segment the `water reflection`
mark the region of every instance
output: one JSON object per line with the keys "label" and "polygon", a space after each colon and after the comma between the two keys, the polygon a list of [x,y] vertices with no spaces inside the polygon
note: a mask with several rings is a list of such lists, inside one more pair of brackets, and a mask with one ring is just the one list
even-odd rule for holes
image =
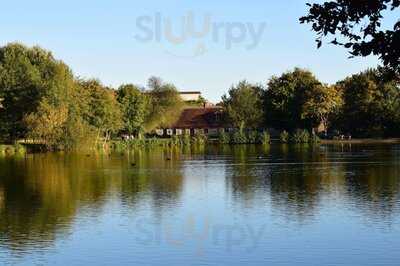
{"label": "water reflection", "polygon": [[91,212],[84,215],[93,216],[99,215],[107,201],[117,196],[123,204],[133,206],[140,203],[140,199],[150,195],[155,212],[162,212],[162,207],[173,206],[181,191],[182,179],[178,160],[167,161],[162,152],[154,154],[147,152],[138,151],[133,153],[117,155],[94,154],[89,156],[79,155],[50,154],[42,155],[30,155],[25,158],[0,160],[0,244],[6,245],[11,249],[22,250],[32,245],[36,248],[51,244],[55,239],[57,235],[68,233],[69,226],[80,212]]}
{"label": "water reflection", "polygon": [[[220,211],[221,206],[226,209],[229,203],[232,208],[225,218],[228,222],[237,215],[246,215],[252,220],[268,219],[280,222],[296,222],[300,224],[321,221],[324,215],[333,216],[337,212],[363,216],[368,222],[390,224],[399,218],[400,186],[399,146],[300,146],[274,145],[270,147],[256,146],[218,147],[211,146],[206,148],[138,150],[120,154],[93,154],[89,155],[61,154],[30,155],[25,158],[0,158],[0,249],[5,248],[22,255],[24,251],[43,249],[74,233],[73,226],[77,219],[83,219],[87,216],[97,217],[113,208],[120,208],[122,212],[139,213],[152,217],[155,223],[161,223],[163,218],[175,212],[181,215],[184,210],[200,209],[206,199],[212,202],[204,212]],[[201,189],[195,187],[207,184]],[[108,203],[119,204],[110,207]]]}

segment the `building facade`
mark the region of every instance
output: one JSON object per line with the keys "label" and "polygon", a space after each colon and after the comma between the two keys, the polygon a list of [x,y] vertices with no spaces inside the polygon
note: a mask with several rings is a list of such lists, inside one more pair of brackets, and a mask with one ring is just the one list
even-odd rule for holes
{"label": "building facade", "polygon": [[184,92],[180,92],[180,95],[183,101],[189,102],[190,101],[197,101],[201,99],[201,92],[197,91],[188,91]]}
{"label": "building facade", "polygon": [[193,107],[184,109],[176,123],[175,123],[169,128],[159,129],[155,131],[158,136],[165,136],[182,135],[186,134],[189,135],[204,134],[210,136],[218,136],[219,132],[226,131],[225,125],[223,121],[223,110],[221,107],[214,106],[210,107]]}

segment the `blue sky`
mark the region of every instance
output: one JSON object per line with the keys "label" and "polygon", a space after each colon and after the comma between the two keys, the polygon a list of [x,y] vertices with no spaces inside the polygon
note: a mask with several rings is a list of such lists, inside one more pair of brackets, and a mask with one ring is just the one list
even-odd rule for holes
{"label": "blue sky", "polygon": [[[57,58],[66,62],[73,70],[76,75],[87,78],[98,78],[106,85],[118,86],[123,83],[130,83],[145,85],[148,77],[152,75],[160,76],[165,80],[173,83],[183,90],[201,90],[209,100],[218,101],[231,85],[243,79],[264,83],[273,75],[278,75],[295,67],[303,67],[312,70],[323,82],[332,83],[350,74],[375,66],[378,62],[375,57],[353,59],[349,60],[347,52],[340,48],[328,45],[317,51],[314,39],[315,35],[311,32],[309,26],[298,24],[298,18],[306,12],[305,0],[274,1],[258,0],[239,1],[235,0],[209,0],[197,1],[159,0],[135,1],[121,0],[107,1],[97,0],[75,1],[27,1],[3,1],[0,22],[0,44],[17,41],[30,45],[39,45],[52,51]],[[218,42],[213,42],[210,34],[200,39],[189,39],[183,43],[176,45],[165,40],[140,42],[134,36],[143,33],[136,23],[138,17],[147,16],[154,21],[155,14],[159,13],[162,18],[170,19],[175,30],[183,25],[180,18],[192,11],[199,26],[203,24],[205,14],[211,14],[211,22],[226,23],[251,23],[256,26],[265,21],[266,27],[259,44],[255,49],[247,50],[248,38],[236,44],[230,49],[226,49],[223,38]],[[205,54],[195,57],[190,57],[200,43],[206,50]],[[149,21],[147,28],[151,29]]]}

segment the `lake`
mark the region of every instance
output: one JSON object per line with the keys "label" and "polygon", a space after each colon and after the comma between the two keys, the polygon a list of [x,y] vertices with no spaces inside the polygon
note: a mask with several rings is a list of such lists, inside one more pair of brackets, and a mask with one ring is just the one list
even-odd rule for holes
{"label": "lake", "polygon": [[276,145],[269,147],[258,146],[210,147],[179,150],[152,149],[133,151],[129,153],[90,154],[47,153],[13,158],[0,158],[0,265],[227,265],[399,265],[400,257],[400,145],[347,145],[298,146]]}

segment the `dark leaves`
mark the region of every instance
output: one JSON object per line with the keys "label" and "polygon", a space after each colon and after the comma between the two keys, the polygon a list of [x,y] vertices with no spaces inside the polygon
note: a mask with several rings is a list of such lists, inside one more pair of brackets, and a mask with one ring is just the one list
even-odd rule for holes
{"label": "dark leaves", "polygon": [[309,13],[298,20],[302,23],[312,24],[312,29],[316,32],[318,36],[316,40],[318,49],[322,46],[323,38],[329,35],[334,36],[338,34],[348,41],[344,44],[338,41],[336,37],[330,42],[335,45],[342,45],[348,50],[352,56],[367,56],[373,54],[378,56],[386,66],[400,73],[400,21],[396,22],[393,27],[393,31],[381,29],[383,16],[382,15],[383,11],[388,10],[393,10],[400,7],[400,0],[371,0],[365,1],[343,0],[333,0],[318,4],[306,4],[309,8]]}

